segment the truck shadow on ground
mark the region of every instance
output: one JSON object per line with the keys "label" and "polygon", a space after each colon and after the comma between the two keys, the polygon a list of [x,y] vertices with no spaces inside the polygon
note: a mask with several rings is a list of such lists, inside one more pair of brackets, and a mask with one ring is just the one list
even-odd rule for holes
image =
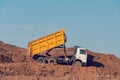
{"label": "truck shadow on ground", "polygon": [[87,66],[92,66],[99,67],[103,67],[105,66],[101,63],[93,60],[94,56],[89,54],[88,55]]}

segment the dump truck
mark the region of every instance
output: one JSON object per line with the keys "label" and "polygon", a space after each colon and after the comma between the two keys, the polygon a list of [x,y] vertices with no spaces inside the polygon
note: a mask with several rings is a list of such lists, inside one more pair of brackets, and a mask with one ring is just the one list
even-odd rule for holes
{"label": "dump truck", "polygon": [[[65,43],[67,42],[67,38],[64,30],[61,30],[56,32],[43,37],[33,40],[29,42],[28,43],[28,55],[32,57],[35,60],[41,63],[45,63],[60,64],[74,65],[85,66],[87,63],[87,52],[85,48],[82,48],[78,46],[74,46],[74,48],[73,46],[74,50],[73,54],[69,56],[68,54],[67,56]],[[61,56],[54,57],[49,54],[53,49],[55,49],[56,48],[62,48],[64,52],[64,54],[65,55]]]}

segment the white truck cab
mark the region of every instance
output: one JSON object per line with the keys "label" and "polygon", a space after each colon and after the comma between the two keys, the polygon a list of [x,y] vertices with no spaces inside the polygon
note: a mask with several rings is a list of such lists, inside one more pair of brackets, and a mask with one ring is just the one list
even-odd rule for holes
{"label": "white truck cab", "polygon": [[74,63],[76,65],[80,65],[85,66],[87,63],[87,52],[85,48],[81,48],[78,46],[74,46],[75,48],[75,53],[74,58],[75,56],[73,64]]}

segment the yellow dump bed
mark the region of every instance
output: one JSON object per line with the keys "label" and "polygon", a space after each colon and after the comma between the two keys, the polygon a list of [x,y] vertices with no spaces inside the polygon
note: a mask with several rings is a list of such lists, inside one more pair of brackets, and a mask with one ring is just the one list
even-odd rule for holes
{"label": "yellow dump bed", "polygon": [[60,31],[54,33],[43,37],[29,42],[28,45],[28,55],[33,56],[36,54],[40,53],[44,51],[46,51],[50,49],[54,48],[61,45],[65,44],[66,40],[66,39],[65,35],[64,30],[60,30]]}

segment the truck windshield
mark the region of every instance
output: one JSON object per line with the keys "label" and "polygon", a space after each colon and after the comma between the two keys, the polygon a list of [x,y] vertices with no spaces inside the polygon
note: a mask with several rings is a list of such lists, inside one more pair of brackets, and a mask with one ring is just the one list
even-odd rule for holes
{"label": "truck windshield", "polygon": [[86,50],[80,50],[80,54],[86,54]]}

